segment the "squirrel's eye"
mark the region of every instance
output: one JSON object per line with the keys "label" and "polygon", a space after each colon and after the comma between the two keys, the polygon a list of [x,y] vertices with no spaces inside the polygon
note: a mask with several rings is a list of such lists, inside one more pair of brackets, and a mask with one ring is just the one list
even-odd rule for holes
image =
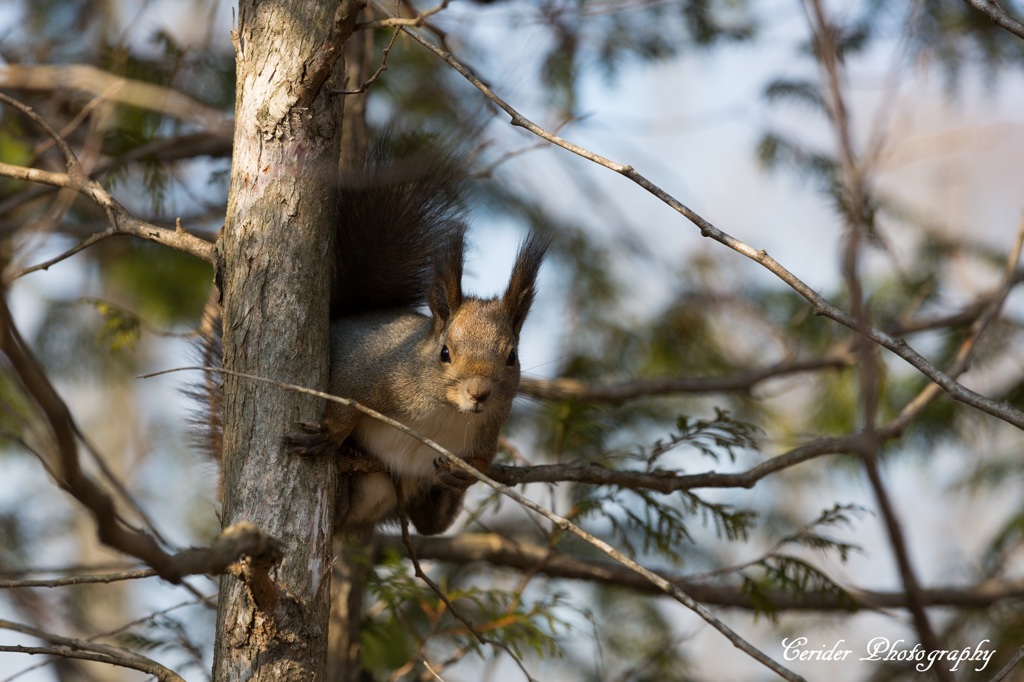
{"label": "squirrel's eye", "polygon": [[515,350],[511,350],[506,361],[506,366],[514,366],[518,359],[517,353]]}
{"label": "squirrel's eye", "polygon": [[451,364],[451,359],[450,352],[447,346],[443,344],[440,354],[440,359],[442,363]]}

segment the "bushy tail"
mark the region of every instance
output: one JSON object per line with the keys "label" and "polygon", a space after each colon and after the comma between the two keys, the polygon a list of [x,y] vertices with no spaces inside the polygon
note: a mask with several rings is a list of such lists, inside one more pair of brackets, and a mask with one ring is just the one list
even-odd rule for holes
{"label": "bushy tail", "polygon": [[[460,240],[465,228],[462,217],[467,180],[462,165],[455,155],[400,139],[385,138],[375,146],[363,166],[343,173],[338,190],[339,209],[331,299],[331,319],[391,307],[414,307],[424,303],[431,282],[435,258],[455,239]],[[220,461],[223,429],[222,376],[215,372],[205,372],[202,379],[185,390],[198,405],[192,419],[194,444],[216,461]],[[220,296],[215,285],[204,310],[196,352],[198,362],[207,367],[222,367]]]}
{"label": "bushy tail", "polygon": [[[223,430],[222,393],[223,377],[219,372],[205,371],[199,381],[186,387],[185,392],[196,404],[190,419],[193,445],[215,461],[220,462]],[[222,332],[219,288],[214,284],[206,303],[197,333],[199,342],[193,345],[193,357],[200,366],[220,368],[222,364]]]}
{"label": "bushy tail", "polygon": [[339,194],[340,217],[336,240],[336,271],[331,302],[331,319],[362,312],[386,308],[415,306],[424,303],[437,253],[464,231],[463,212],[466,177],[461,164],[452,154],[433,149],[392,152],[389,148],[410,146],[408,141],[384,139],[369,155],[364,166],[343,172]]}

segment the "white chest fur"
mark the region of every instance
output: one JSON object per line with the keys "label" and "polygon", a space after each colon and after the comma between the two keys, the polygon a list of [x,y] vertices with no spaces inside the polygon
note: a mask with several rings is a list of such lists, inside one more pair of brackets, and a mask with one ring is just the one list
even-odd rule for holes
{"label": "white chest fur", "polygon": [[[383,462],[390,472],[402,477],[431,480],[435,473],[433,461],[442,455],[429,446],[391,426],[365,416],[353,431],[353,439],[364,451],[373,455]],[[454,454],[468,459],[477,441],[477,432],[481,424],[481,415],[462,413],[449,409],[440,409],[426,417],[407,422],[406,426],[440,445]]]}

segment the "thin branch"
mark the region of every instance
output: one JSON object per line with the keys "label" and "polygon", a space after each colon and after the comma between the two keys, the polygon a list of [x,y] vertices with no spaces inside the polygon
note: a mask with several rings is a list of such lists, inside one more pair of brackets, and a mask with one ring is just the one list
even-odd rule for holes
{"label": "thin branch", "polygon": [[[67,485],[57,470],[51,465],[47,457],[18,436],[0,430],[0,435],[19,445],[35,457],[47,473],[62,490],[68,491]],[[123,498],[130,504],[135,504],[127,491],[106,467],[105,463],[96,450],[91,451],[98,466],[102,468],[109,483],[121,492]],[[170,546],[168,542],[162,538],[138,506],[134,505],[143,520],[150,528],[156,538],[166,546]],[[200,598],[199,591],[182,579],[180,585]],[[119,513],[115,513],[115,521],[130,527],[127,521]],[[84,441],[84,438],[75,425],[75,434]],[[36,568],[36,572],[48,572]]]}
{"label": "thin branch", "polygon": [[400,32],[396,28],[387,46],[383,49],[381,61],[376,71],[372,74],[356,89],[344,90],[331,90],[331,95],[355,95],[363,93],[374,83],[383,72],[387,70],[387,60],[392,49]]}
{"label": "thin branch", "polygon": [[0,580],[0,589],[46,587],[50,588],[84,584],[109,583],[127,580],[132,580],[156,576],[157,572],[153,569],[140,569],[136,570],[102,574],[68,576],[63,578],[26,580]]}
{"label": "thin branch", "polygon": [[[519,393],[540,400],[560,400],[570,398],[591,402],[601,402],[616,405],[638,398],[680,394],[725,393],[729,392],[748,393],[761,383],[793,374],[845,368],[855,364],[853,356],[848,350],[819,358],[784,362],[747,372],[719,377],[681,377],[629,380],[611,384],[600,384],[570,377],[546,379],[533,377],[522,377]],[[997,316],[1010,291],[1024,280],[1024,269],[1018,268],[1019,256],[1013,256],[1017,249],[1010,252],[1008,268],[1002,284],[992,292],[982,295],[956,312],[907,320],[887,329],[886,333],[894,336],[976,324],[984,316],[983,327],[987,327]],[[970,349],[961,349],[952,364],[943,371],[954,379],[969,368]],[[972,349],[977,339],[972,325],[972,332],[966,341]],[[940,385],[929,383],[936,390],[941,391]]]}
{"label": "thin branch", "polygon": [[622,175],[646,190],[697,226],[702,236],[710,238],[751,259],[775,275],[809,302],[813,307],[815,314],[827,317],[861,334],[899,356],[940,386],[956,400],[972,406],[1024,430],[1024,413],[1006,402],[989,398],[967,388],[944,373],[905,342],[873,327],[863,328],[854,317],[835,306],[779,263],[764,250],[758,250],[724,232],[653,183],[630,166],[619,164],[576,145],[539,127],[499,97],[466,67],[448,52],[434,45],[408,28],[402,27],[404,32],[450,65],[500,108],[510,115],[512,126],[521,127],[571,152]]}
{"label": "thin branch", "polygon": [[5,299],[0,295],[0,350],[6,357],[25,392],[38,407],[52,435],[57,454],[59,480],[68,492],[92,513],[97,525],[97,533],[101,542],[143,561],[156,570],[163,579],[176,584],[186,575],[201,573],[221,574],[241,556],[279,558],[281,549],[278,542],[266,536],[251,524],[237,524],[226,529],[209,548],[189,548],[172,555],[163,551],[151,535],[125,527],[119,522],[115,505],[109,496],[81,470],[75,436],[76,428],[69,410],[52,385],[15,326]]}
{"label": "thin branch", "polygon": [[[105,637],[110,637],[121,633],[135,626],[151,621],[156,618],[184,607],[202,604],[212,608],[217,594],[200,596],[196,599],[176,604],[161,610],[152,612],[146,616],[126,622],[116,628],[89,636],[85,641],[92,642]],[[15,679],[35,670],[52,665],[62,655],[64,650],[60,651],[55,658],[51,658],[36,664],[28,666],[8,677],[4,678],[1,682],[11,682]]]}
{"label": "thin branch", "polygon": [[556,400],[570,397],[589,402],[599,402],[617,405],[637,398],[677,394],[729,393],[733,392],[746,393],[762,382],[784,376],[827,369],[840,369],[852,365],[852,359],[848,353],[836,356],[782,363],[733,375],[718,377],[671,377],[629,381],[603,385],[572,378],[544,379],[525,377],[521,380],[520,392],[528,396],[542,400]]}
{"label": "thin branch", "polygon": [[[569,481],[597,485],[614,485],[626,488],[645,489],[668,494],[677,491],[704,488],[752,488],[761,480],[775,473],[822,456],[857,453],[864,447],[864,433],[856,433],[838,437],[822,437],[764,461],[743,472],[720,473],[715,471],[692,474],[681,474],[674,471],[653,471],[649,472],[612,470],[593,463],[573,463],[527,466],[492,465],[487,473],[496,480],[507,485]],[[927,401],[913,404],[913,409],[907,409],[896,419],[877,429],[877,437],[883,441],[899,437],[917,413],[926,406]]]}
{"label": "thin branch", "polygon": [[39,269],[45,269],[102,239],[116,235],[131,235],[168,245],[210,263],[214,262],[213,245],[189,234],[179,227],[174,230],[165,229],[139,220],[120,204],[100,185],[88,176],[72,150],[54,129],[30,107],[0,92],[0,101],[18,110],[28,117],[51,137],[64,156],[68,169],[68,173],[56,173],[0,163],[0,175],[72,189],[95,202],[106,210],[111,226],[103,232],[91,237],[64,254],[45,263],[17,272],[14,276],[20,276]]}
{"label": "thin branch", "polygon": [[575,535],[621,564],[631,569],[694,612],[728,639],[734,646],[786,679],[792,681],[804,679],[800,676],[779,664],[741,637],[726,624],[676,586],[622,553],[606,542],[587,532],[567,519],[556,514],[522,495],[513,489],[497,482],[435,442],[393,419],[353,400],[299,386],[292,385],[245,373],[214,367],[184,367],[144,375],[139,378],[148,378],[179,371],[196,370],[221,373],[278,387],[284,390],[294,391],[351,407],[374,419],[386,424],[423,443],[441,455],[449,465],[467,474],[548,520],[564,531]]}
{"label": "thin branch", "polygon": [[93,651],[83,650],[61,647],[37,647],[17,645],[0,645],[0,652],[18,653],[30,655],[47,655],[64,658],[90,661],[103,663],[114,666],[137,670],[150,674],[158,680],[172,682],[186,682],[179,675],[153,662],[147,663],[148,659],[142,661],[124,656],[114,656]]}
{"label": "thin branch", "polygon": [[[629,569],[610,562],[572,556],[532,542],[521,542],[498,534],[463,533],[456,536],[414,536],[410,541],[420,559],[444,561],[464,565],[475,562],[482,562],[498,567],[539,573],[552,578],[572,579],[631,589],[646,594],[660,594],[661,590]],[[772,590],[763,593],[772,608],[779,611],[813,611],[820,612],[898,609],[908,609],[907,594],[902,591],[882,591],[844,588],[848,598],[829,592],[794,593],[790,591]],[[993,580],[971,586],[953,586],[924,589],[921,593],[924,604],[929,607],[986,608],[1003,601],[1020,599],[1024,594],[1024,579],[1002,581]],[[700,602],[721,607],[755,610],[762,608],[741,585],[718,585],[679,575],[665,577]],[[397,536],[381,536],[382,549],[401,549],[405,542]]]}
{"label": "thin branch", "polygon": [[1000,682],[1008,676],[1012,671],[1024,658],[1024,646],[1021,646],[1014,655],[1007,663],[1004,667],[999,670],[993,677],[990,682]]}
{"label": "thin branch", "polygon": [[426,25],[426,19],[442,11],[448,7],[450,0],[443,0],[440,4],[430,9],[420,12],[414,16],[410,17],[389,17],[385,19],[362,23],[357,25],[357,30],[393,27],[413,27]]}
{"label": "thin branch", "polygon": [[79,64],[65,65],[39,65],[7,64],[0,67],[0,86],[9,88],[44,91],[67,89],[82,91],[94,96],[101,96],[109,101],[153,111],[194,124],[208,130],[217,130],[231,125],[230,117],[222,111],[206,105],[174,89],[115,75],[90,65]]}
{"label": "thin branch", "polygon": [[[149,142],[116,157],[107,158],[93,167],[92,176],[97,177],[137,161],[174,161],[201,156],[217,158],[229,156],[232,148],[232,139],[231,130],[222,133],[200,132],[159,139]],[[43,186],[32,186],[15,194],[0,202],[0,215],[4,215],[25,204],[55,191],[57,187]]]}
{"label": "thin branch", "polygon": [[[907,599],[907,607],[922,644],[928,652],[942,649],[941,643],[936,635],[926,612],[923,591],[912,564],[904,530],[882,478],[878,463],[878,448],[862,454],[863,464],[885,527]],[[949,671],[936,669],[934,673],[937,679],[952,682],[953,678]]]}
{"label": "thin branch", "polygon": [[[881,445],[877,430],[878,407],[881,394],[880,359],[877,347],[867,339],[870,320],[860,276],[860,261],[865,241],[873,231],[869,210],[870,198],[865,179],[865,167],[858,159],[854,150],[849,114],[844,95],[841,56],[837,42],[840,29],[826,17],[820,0],[807,0],[804,5],[812,35],[815,56],[826,86],[826,103],[837,145],[842,192],[839,199],[846,224],[841,260],[841,269],[851,302],[851,312],[859,333],[855,350],[858,358],[863,444],[858,451],[877,502],[907,597],[908,608],[921,642],[929,652],[942,648],[924,608],[920,584],[911,562],[904,531],[883,481],[878,462]],[[936,679],[952,681],[952,674],[940,666],[933,671]]]}
{"label": "thin branch", "polygon": [[530,682],[536,682],[535,678],[531,675],[522,660],[511,648],[507,643],[485,637],[477,629],[472,622],[461,613],[454,605],[436,583],[423,571],[410,537],[408,519],[405,513],[405,505],[401,486],[396,486],[396,491],[399,497],[399,507],[402,511],[401,524],[401,540],[407,551],[414,568],[415,575],[423,581],[438,597],[445,605],[450,613],[465,626],[470,633],[482,644],[491,646],[505,652],[517,665]]}
{"label": "thin branch", "polygon": [[844,437],[823,437],[760,463],[745,471],[732,473],[707,472],[692,474],[682,474],[671,471],[657,471],[647,472],[612,470],[593,463],[573,463],[527,466],[492,465],[487,472],[494,480],[509,486],[536,483],[574,482],[595,485],[611,485],[632,489],[645,489],[666,494],[679,491],[703,488],[752,488],[762,479],[777,472],[822,456],[854,452],[858,445],[859,433]]}
{"label": "thin branch", "polygon": [[105,480],[121,498],[136,514],[155,539],[166,547],[170,547],[171,543],[167,541],[159,531],[152,520],[116,475],[99,451],[74,423],[73,426],[78,442],[82,443]]}
{"label": "thin branch", "polygon": [[986,15],[997,25],[1012,33],[1018,37],[1024,39],[1024,24],[1009,16],[1000,6],[995,0],[963,0],[968,4]]}
{"label": "thin branch", "polygon": [[[473,173],[472,178],[491,178],[495,170],[504,163],[510,160],[537,150],[546,148],[551,145],[546,141],[542,140],[538,142],[521,148],[506,151],[491,163]],[[564,121],[555,128],[556,132],[562,129],[575,119],[569,118]]]}
{"label": "thin branch", "polygon": [[48,567],[29,567],[21,569],[8,569],[0,570],[0,578],[9,578],[13,576],[22,576],[35,574],[54,573],[74,573],[108,570],[124,571],[135,570],[136,564],[125,562],[110,562],[99,564],[58,566]]}
{"label": "thin branch", "polygon": [[[61,138],[66,138],[76,130],[90,115],[94,110],[109,102],[109,95],[116,91],[118,85],[112,84],[105,92],[96,96],[80,109],[72,119],[58,133]],[[54,146],[55,142],[52,139],[35,146],[32,153],[33,160],[37,160],[45,151]]]}
{"label": "thin branch", "polygon": [[182,678],[169,669],[137,653],[118,647],[58,636],[33,627],[5,620],[0,620],[0,628],[15,631],[41,639],[57,646],[47,647],[0,646],[0,651],[5,651],[32,654],[44,654],[98,661],[121,667],[139,670],[166,682],[185,682]]}

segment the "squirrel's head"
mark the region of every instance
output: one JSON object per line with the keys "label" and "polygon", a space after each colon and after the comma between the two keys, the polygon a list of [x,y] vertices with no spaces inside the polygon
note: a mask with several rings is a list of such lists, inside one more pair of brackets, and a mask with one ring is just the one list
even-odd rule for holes
{"label": "squirrel's head", "polygon": [[437,263],[428,303],[433,315],[434,335],[437,345],[437,361],[446,380],[445,396],[448,402],[462,412],[485,413],[497,410],[507,411],[518,388],[520,373],[518,350],[519,335],[534,299],[537,274],[550,241],[547,237],[531,236],[520,246],[506,292],[499,298],[481,299],[464,296],[461,285],[464,244],[464,235],[460,230],[444,248]]}

